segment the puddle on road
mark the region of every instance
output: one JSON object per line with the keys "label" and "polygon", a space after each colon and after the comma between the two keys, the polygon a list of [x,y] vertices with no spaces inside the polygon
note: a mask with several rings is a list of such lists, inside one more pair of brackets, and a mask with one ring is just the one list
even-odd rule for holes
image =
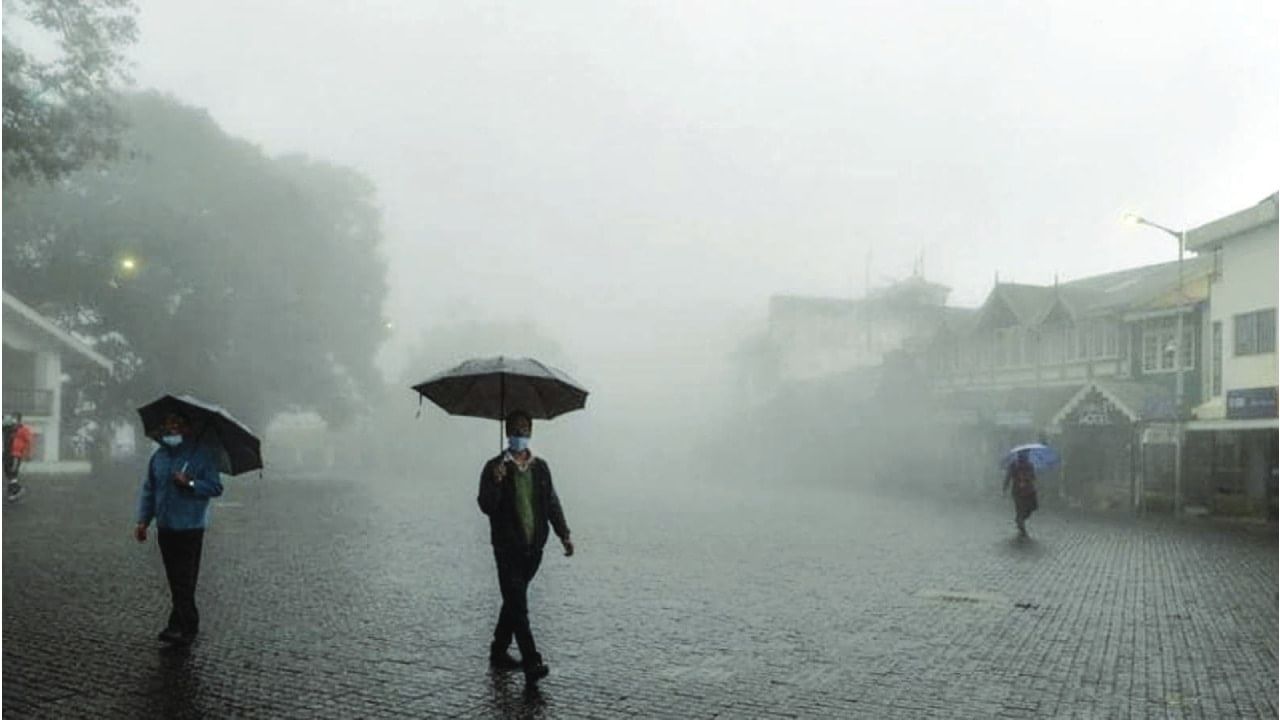
{"label": "puddle on road", "polygon": [[992,605],[1006,607],[1011,606],[1011,601],[1006,597],[996,593],[950,590],[925,589],[918,592],[916,596],[924,599],[939,600],[944,602],[981,605]]}

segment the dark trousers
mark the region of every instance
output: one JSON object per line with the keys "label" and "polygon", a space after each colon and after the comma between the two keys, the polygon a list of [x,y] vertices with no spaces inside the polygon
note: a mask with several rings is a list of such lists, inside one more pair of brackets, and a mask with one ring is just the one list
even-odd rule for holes
{"label": "dark trousers", "polygon": [[7,453],[3,457],[3,470],[5,479],[12,482],[17,480],[21,463],[21,457]]}
{"label": "dark trousers", "polygon": [[542,556],[541,549],[520,548],[499,548],[495,547],[494,551],[501,594],[503,602],[494,634],[494,650],[498,652],[505,651],[514,636],[524,662],[527,666],[540,660],[531,631],[528,618],[527,593],[528,586],[538,570]]}
{"label": "dark trousers", "polygon": [[1016,521],[1020,526],[1038,507],[1038,503],[1036,493],[1029,493],[1014,496],[1015,501]]}
{"label": "dark trousers", "polygon": [[157,535],[172,599],[172,608],[168,622],[168,629],[191,635],[199,631],[199,615],[195,602],[195,595],[202,552],[204,530],[171,530],[159,529]]}

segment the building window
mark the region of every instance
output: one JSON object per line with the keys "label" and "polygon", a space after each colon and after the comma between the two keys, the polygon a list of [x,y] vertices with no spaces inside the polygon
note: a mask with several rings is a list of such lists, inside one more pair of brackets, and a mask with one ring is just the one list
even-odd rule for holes
{"label": "building window", "polygon": [[1076,334],[1077,344],[1075,358],[1083,360],[1089,358],[1089,341],[1091,325],[1082,323],[1078,326]]}
{"label": "building window", "polygon": [[1144,331],[1143,336],[1143,371],[1148,373],[1158,371],[1160,364],[1160,338],[1156,333]]}
{"label": "building window", "polygon": [[[1161,372],[1171,372],[1176,370],[1176,355],[1178,347],[1176,340],[1177,320],[1167,318],[1148,322],[1143,329],[1142,349],[1143,371],[1148,373]],[[1194,328],[1190,322],[1184,320],[1183,337],[1181,352],[1183,369],[1191,369],[1195,367],[1195,341]]]}
{"label": "building window", "polygon": [[1235,355],[1239,356],[1275,352],[1276,318],[1275,309],[1268,309],[1235,316],[1234,323]]}
{"label": "building window", "polygon": [[1109,322],[1104,325],[1103,344],[1103,357],[1114,358],[1119,356],[1118,343],[1118,330],[1117,325],[1113,322]]}
{"label": "building window", "polygon": [[1221,321],[1214,321],[1212,325],[1212,371],[1211,396],[1217,397],[1222,395],[1222,374],[1223,348],[1222,325]]}

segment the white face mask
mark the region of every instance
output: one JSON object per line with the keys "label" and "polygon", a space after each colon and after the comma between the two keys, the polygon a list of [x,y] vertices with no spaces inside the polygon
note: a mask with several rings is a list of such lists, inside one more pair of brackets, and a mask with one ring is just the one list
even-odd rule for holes
{"label": "white face mask", "polygon": [[509,436],[509,447],[514,452],[522,452],[528,449],[530,444],[530,436]]}
{"label": "white face mask", "polygon": [[168,435],[162,436],[161,441],[166,445],[170,447],[175,447],[181,444],[183,440],[183,436],[179,434],[177,435]]}

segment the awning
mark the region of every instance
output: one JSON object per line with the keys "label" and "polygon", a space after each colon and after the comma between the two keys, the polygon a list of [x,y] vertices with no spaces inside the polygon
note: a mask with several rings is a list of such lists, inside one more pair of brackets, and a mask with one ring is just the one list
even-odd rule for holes
{"label": "awning", "polygon": [[1280,418],[1270,418],[1236,419],[1204,420],[1193,420],[1186,423],[1184,428],[1188,431],[1231,431],[1254,430],[1269,430],[1280,429]]}

